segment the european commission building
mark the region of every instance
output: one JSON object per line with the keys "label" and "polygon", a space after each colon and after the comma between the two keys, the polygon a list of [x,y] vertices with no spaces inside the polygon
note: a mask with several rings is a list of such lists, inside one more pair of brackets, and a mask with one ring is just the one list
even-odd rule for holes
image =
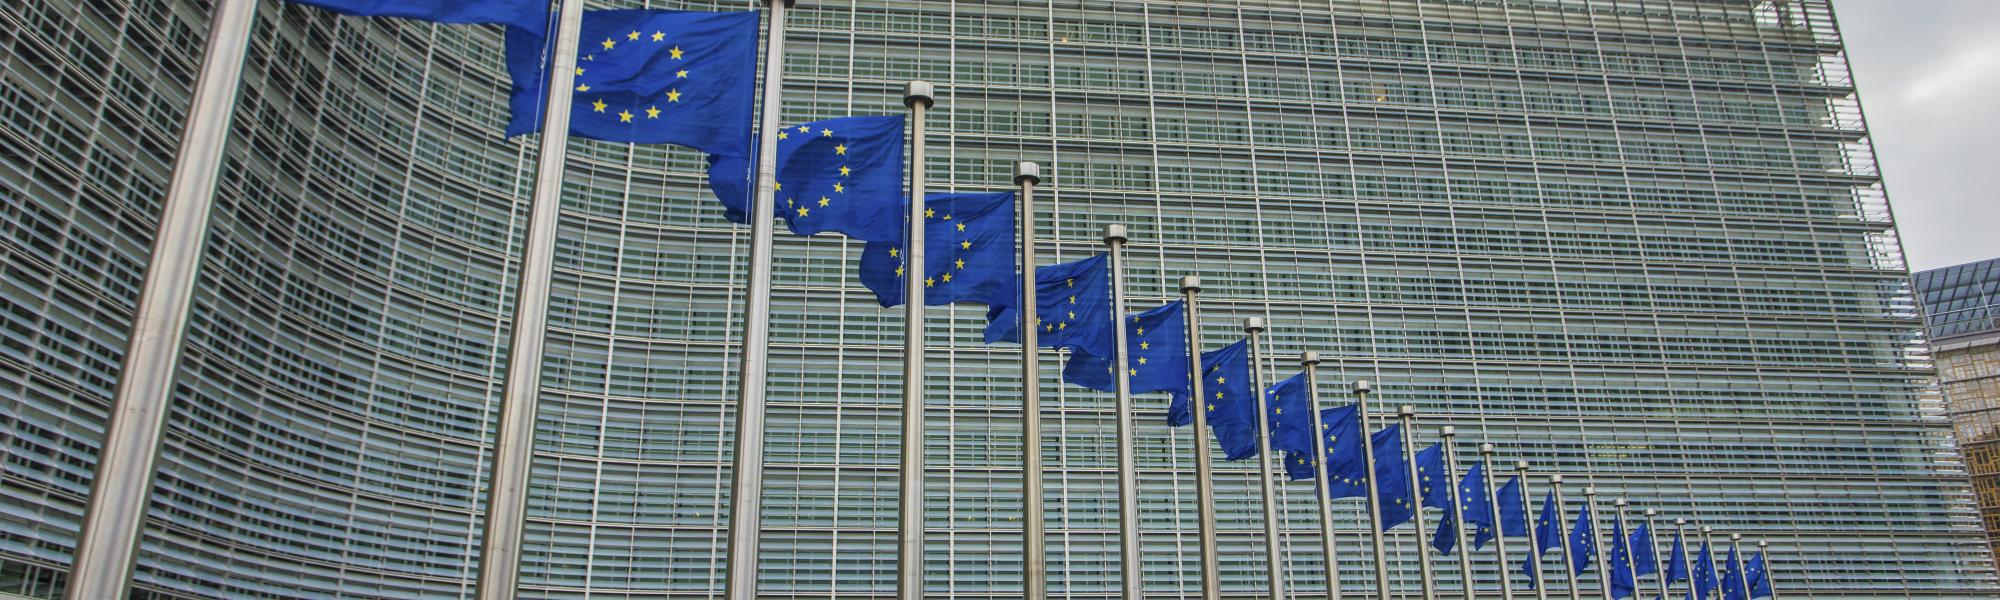
{"label": "european commission building", "polygon": [[[1243,317],[1267,318],[1278,370],[1317,350],[1326,393],[1373,379],[1382,406],[1415,405],[1427,445],[1441,424],[1572,483],[1770,544],[1772,574],[1787,598],[1991,598],[1996,586],[1972,500],[1937,402],[1898,239],[1833,14],[1825,0],[801,0],[790,13],[783,122],[901,112],[904,81],[937,83],[928,163],[932,191],[1006,191],[1015,160],[1042,163],[1040,250],[1051,263],[1099,253],[1105,224],[1129,226],[1131,307],[1173,299],[1180,275],[1203,276],[1210,347],[1239,337]],[[465,598],[471,592],[537,138],[505,138],[508,87],[499,28],[357,18],[266,0],[258,12],[135,581],[141,598]],[[709,598],[722,590],[749,230],[725,222],[694,150],[574,141],[565,183],[522,568],[525,598]],[[200,0],[20,0],[0,9],[0,585],[0,592],[46,598],[64,590],[117,373],[210,15]],[[894,592],[901,323],[853,279],[860,243],[783,235],[778,238],[760,592],[768,598],[882,597]],[[1023,566],[1018,346],[982,344],[983,306],[933,309],[928,366],[926,579],[933,598],[1019,598]],[[1055,358],[1043,361],[1049,575],[1053,597],[1115,597],[1119,576],[1112,396],[1060,384]],[[1165,396],[1136,400],[1144,586],[1156,598],[1199,592],[1192,437],[1164,424]],[[1218,464],[1223,589],[1231,598],[1264,594],[1262,516],[1250,461]],[[1311,486],[1280,483],[1285,569],[1299,583],[1324,576]],[[1373,589],[1363,504],[1338,502],[1340,571],[1351,594]],[[1403,527],[1389,540],[1395,588],[1414,595],[1419,535]],[[650,8],[757,11],[762,2],[651,0]],[[1495,586],[1493,563],[1480,556],[1481,589]]]}

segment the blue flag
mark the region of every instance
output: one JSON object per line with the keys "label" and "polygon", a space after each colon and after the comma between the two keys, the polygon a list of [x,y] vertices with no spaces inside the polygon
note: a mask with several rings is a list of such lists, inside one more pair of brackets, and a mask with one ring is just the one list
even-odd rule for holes
{"label": "blue flag", "polygon": [[1674,541],[1665,569],[1665,576],[1669,582],[1678,582],[1688,579],[1688,557],[1684,538],[1678,530],[1674,537]]}
{"label": "blue flag", "polygon": [[1773,592],[1766,567],[1764,552],[1760,551],[1752,557],[1745,569],[1748,579],[1750,598],[1758,598],[1773,597]]}
{"label": "blue flag", "polygon": [[1373,434],[1371,441],[1375,455],[1375,489],[1379,502],[1384,532],[1411,520],[1418,509],[1416,496],[1409,482],[1409,463],[1402,451],[1402,431],[1399,425],[1392,425]]}
{"label": "blue flag", "polygon": [[[904,116],[840,117],[783,128],[778,132],[774,211],[796,235],[808,236],[826,232],[836,232],[861,241],[904,244],[907,203],[904,188]],[[731,222],[746,224],[752,201],[755,151],[740,156],[711,151],[708,170],[710,184]],[[998,201],[998,194],[949,194],[942,197],[986,197],[985,201],[962,201],[968,210],[956,210],[952,203],[930,205],[932,196],[926,196],[927,248],[937,248],[939,227],[955,227],[972,212]],[[1012,256],[1013,195],[1008,192],[1006,211],[979,211],[990,227],[1006,227],[1010,245],[1001,252]],[[926,257],[943,257],[933,249]]]}
{"label": "blue flag", "polygon": [[550,10],[548,0],[292,0],[292,2],[321,8],[343,14],[367,17],[394,17],[453,24],[502,24],[539,32],[547,29]]}
{"label": "blue flag", "polygon": [[1492,495],[1484,480],[1485,474],[1483,462],[1476,462],[1461,479],[1457,487],[1460,505],[1463,511],[1463,521],[1474,529],[1473,545],[1475,550],[1483,548],[1484,544],[1493,539],[1495,533],[1492,512]]}
{"label": "blue flag", "polygon": [[[751,11],[719,13],[651,10],[596,10],[583,13],[570,133],[579,137],[613,142],[682,145],[712,154],[749,157],[759,16]],[[552,47],[538,31],[509,27],[506,38],[507,69],[512,79],[510,137],[540,130],[548,81],[544,65],[551,63]]]}
{"label": "blue flag", "polygon": [[1502,535],[1509,537],[1525,537],[1528,533],[1528,518],[1524,503],[1522,484],[1521,479],[1517,476],[1509,479],[1494,496],[1498,505],[1501,519],[1500,528]]}
{"label": "blue flag", "polygon": [[[1321,487],[1331,499],[1365,497],[1367,472],[1357,405],[1349,405],[1321,410],[1321,430],[1325,432],[1329,480]],[[1316,470],[1310,467],[1294,470],[1295,461],[1287,460],[1288,474],[1293,480],[1310,479],[1316,477]]]}
{"label": "blue flag", "polygon": [[1300,454],[1309,461],[1313,447],[1312,430],[1315,426],[1310,417],[1310,402],[1305,374],[1301,372],[1281,381],[1265,390],[1272,449],[1288,451]]}
{"label": "blue flag", "polygon": [[1631,554],[1635,577],[1659,573],[1659,561],[1655,547],[1655,542],[1653,534],[1648,523],[1639,523],[1630,537]]}
{"label": "blue flag", "polygon": [[1455,548],[1459,533],[1458,519],[1452,515],[1450,511],[1446,511],[1435,530],[1430,545],[1442,554],[1448,554]]}
{"label": "blue flag", "polygon": [[[1066,348],[1076,352],[1093,356],[1110,356],[1113,348],[1110,307],[1110,285],[1106,255],[1098,254],[1085,259],[1036,268],[1039,337],[1038,344],[1045,348]],[[1018,343],[1019,313],[1010,304],[992,306],[988,312],[984,338],[987,343],[1006,341]]]}
{"label": "blue flag", "polygon": [[1704,539],[1694,567],[1694,587],[1699,597],[1705,600],[1713,597],[1713,593],[1722,586],[1718,578],[1713,554],[1709,543]]}
{"label": "blue flag", "polygon": [[1537,545],[1532,556],[1524,560],[1522,571],[1527,576],[1531,589],[1540,584],[1539,565],[1547,550],[1561,547],[1561,524],[1557,512],[1558,507],[1555,501],[1554,489],[1545,494],[1537,520],[1535,532]]}
{"label": "blue flag", "polygon": [[1736,548],[1733,544],[1730,548],[1723,572],[1721,584],[1723,595],[1723,600],[1748,600],[1745,596],[1745,583],[1740,569],[1742,564],[1739,558]]}
{"label": "blue flag", "polygon": [[1206,422],[1225,453],[1225,459],[1233,461],[1257,456],[1259,452],[1256,417],[1256,398],[1249,382],[1251,365],[1248,356],[1248,340],[1241,340],[1223,348],[1203,353],[1205,393],[1209,395],[1203,407],[1207,412]]}
{"label": "blue flag", "polygon": [[1621,516],[1614,514],[1614,528],[1612,536],[1613,547],[1608,558],[1610,562],[1610,596],[1614,599],[1634,596],[1636,588],[1636,578],[1632,565],[1633,559],[1627,534]]}
{"label": "blue flag", "polygon": [[[1186,338],[1184,302],[1176,301],[1127,317],[1128,375],[1131,393],[1169,392],[1173,394],[1168,420],[1169,426],[1182,426],[1191,422],[1186,395],[1189,387],[1189,370]],[[1063,370],[1063,381],[1091,389],[1107,392],[1115,391],[1115,381],[1112,377],[1114,357],[1074,353]]]}
{"label": "blue flag", "polygon": [[1417,452],[1415,456],[1419,489],[1418,494],[1422,506],[1450,511],[1452,486],[1451,477],[1447,470],[1443,455],[1443,448],[1439,443]]}
{"label": "blue flag", "polygon": [[[1004,306],[1018,303],[1013,192],[928,195],[926,207],[935,214],[926,221],[925,298],[926,305],[944,305],[959,302]],[[881,307],[903,305],[906,249],[902,243],[873,241],[867,243],[860,258],[859,279],[875,294]]]}
{"label": "blue flag", "polygon": [[1587,504],[1580,510],[1569,535],[1569,549],[1573,565],[1579,575],[1589,572],[1595,564],[1596,544],[1596,533],[1593,519],[1594,507]]}

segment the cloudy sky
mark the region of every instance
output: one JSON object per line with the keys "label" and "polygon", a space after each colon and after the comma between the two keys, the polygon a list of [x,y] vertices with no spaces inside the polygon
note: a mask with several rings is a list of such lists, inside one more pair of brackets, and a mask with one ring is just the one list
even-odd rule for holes
{"label": "cloudy sky", "polygon": [[2000,153],[2000,0],[1833,0],[1846,45],[1911,267],[1920,271],[2000,256]]}

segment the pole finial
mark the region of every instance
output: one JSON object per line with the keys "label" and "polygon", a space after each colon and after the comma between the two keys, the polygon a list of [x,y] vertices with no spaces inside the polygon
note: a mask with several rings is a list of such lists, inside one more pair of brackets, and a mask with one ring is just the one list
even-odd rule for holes
{"label": "pole finial", "polygon": [[1530,465],[1527,461],[1523,460],[1518,460],[1515,464],[1516,470],[1525,472],[1530,469]]}
{"label": "pole finial", "polygon": [[1249,317],[1243,320],[1243,327],[1245,331],[1254,333],[1263,331],[1266,327],[1264,321],[1261,317]]}
{"label": "pole finial", "polygon": [[1740,541],[1742,538],[1742,534],[1738,533],[1733,533],[1729,535],[1732,542]]}
{"label": "pole finial", "polygon": [[1677,518],[1673,521],[1676,526],[1684,526],[1687,524],[1687,520],[1684,518]]}
{"label": "pole finial", "polygon": [[1560,474],[1555,474],[1550,477],[1550,482],[1553,484],[1560,484],[1564,482],[1564,476]]}
{"label": "pole finial", "polygon": [[1113,223],[1105,226],[1104,231],[1103,238],[1106,245],[1119,245],[1124,243],[1128,240],[1125,225]]}
{"label": "pole finial", "polygon": [[1655,509],[1649,508],[1645,509],[1643,514],[1647,517],[1656,517],[1658,513]]}
{"label": "pole finial", "polygon": [[1482,443],[1479,448],[1480,455],[1490,455],[1496,453],[1496,446],[1491,443]]}
{"label": "pole finial", "polygon": [[1615,498],[1614,501],[1614,506],[1619,507],[1623,507],[1628,506],[1628,501],[1624,498]]}
{"label": "pole finial", "polygon": [[1416,414],[1416,410],[1413,405],[1408,405],[1407,404],[1399,406],[1398,413],[1399,417],[1414,417]]}
{"label": "pole finial", "polygon": [[912,80],[906,86],[906,92],[904,100],[904,106],[914,108],[916,104],[921,103],[927,109],[934,106],[934,87],[931,83],[920,80]]}
{"label": "pole finial", "polygon": [[1357,394],[1366,394],[1372,392],[1372,386],[1369,380],[1362,379],[1354,381],[1352,385],[1352,391]]}
{"label": "pole finial", "polygon": [[1320,355],[1315,351],[1306,351],[1301,356],[1300,361],[1302,365],[1310,366],[1319,364],[1322,361]]}
{"label": "pole finial", "polygon": [[1040,173],[1040,168],[1038,163],[1031,161],[1021,161],[1016,163],[1014,170],[1014,181],[1016,185],[1031,184],[1039,184],[1042,179]]}
{"label": "pole finial", "polygon": [[1200,276],[1190,275],[1182,277],[1180,285],[1180,290],[1185,293],[1190,292],[1200,292],[1202,289],[1202,284]]}
{"label": "pole finial", "polygon": [[1588,485],[1585,490],[1585,495],[1593,497],[1598,495],[1597,488],[1593,485]]}
{"label": "pole finial", "polygon": [[1441,428],[1440,435],[1444,437],[1456,437],[1456,430],[1455,426],[1447,425]]}
{"label": "pole finial", "polygon": [[1757,542],[1757,546],[1761,549],[1767,548],[1769,545],[1768,541],[1761,540]]}
{"label": "pole finial", "polygon": [[1704,525],[1700,527],[1702,534],[1709,534],[1713,532],[1713,527]]}

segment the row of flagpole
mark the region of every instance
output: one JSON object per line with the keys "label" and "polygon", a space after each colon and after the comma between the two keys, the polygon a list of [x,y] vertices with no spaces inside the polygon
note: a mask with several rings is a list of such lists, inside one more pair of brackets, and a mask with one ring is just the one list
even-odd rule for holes
{"label": "row of flagpole", "polygon": [[[202,248],[254,13],[255,0],[217,0],[212,28],[140,297],[75,558],[67,597],[76,600],[123,597],[129,588]],[[481,600],[509,600],[516,596],[553,264],[583,1],[558,0],[543,129],[515,299],[475,595]],[[732,600],[757,597],[778,143],[782,102],[785,13],[795,0],[766,0],[768,16],[751,226],[729,517],[725,596]],[[925,165],[925,112],[935,104],[930,84],[912,81],[903,100],[910,113],[911,149],[906,244],[904,383],[897,544],[897,596],[906,600],[923,598],[923,372]],[[1042,490],[1034,199],[1040,168],[1026,161],[1016,166],[1020,246],[1024,454],[1023,594],[1034,599],[1047,596],[1046,544]],[[1104,233],[1111,280],[1122,598],[1142,598],[1132,392],[1129,379],[1123,270],[1124,227],[1112,224]],[[1263,319],[1245,320],[1257,404],[1258,468],[1270,596],[1285,597],[1266,386]],[[1221,594],[1206,410],[1193,411],[1203,598],[1214,600]],[[1373,481],[1376,459],[1367,380],[1352,383],[1362,433],[1376,595],[1387,600],[1391,591],[1382,502]],[[1203,399],[1198,277],[1182,279],[1192,398]],[[1341,598],[1331,498],[1317,494],[1329,598]],[[1397,410],[1403,458],[1414,466],[1415,410],[1407,405]],[[1301,360],[1315,420],[1322,414],[1315,386],[1319,355],[1305,351]],[[1436,574],[1420,546],[1421,585],[1426,600],[1437,596]],[[1467,598],[1474,595],[1471,552],[1462,544],[1457,555]],[[1319,486],[1332,477],[1323,437],[1314,435]],[[1449,522],[1463,544],[1464,505],[1454,491]],[[1512,599],[1503,540],[1496,545],[1503,597]],[[1573,555],[1564,551],[1571,600],[1580,600]],[[1608,598],[1609,568],[1599,547],[1593,560]],[[1541,574],[1542,543],[1529,528],[1534,570]],[[1558,521],[1562,523],[1561,474],[1551,477]],[[1519,464],[1524,508],[1529,505],[1525,462]],[[1457,479],[1457,458],[1446,443],[1447,467]],[[1415,466],[1406,470],[1412,490],[1422,489]],[[1492,444],[1481,445],[1481,464],[1490,464]],[[1413,516],[1419,531],[1425,528],[1420,505]],[[1595,512],[1595,487],[1584,510]],[[1487,493],[1492,495],[1492,472],[1485,470]],[[1496,525],[1501,510],[1489,496]],[[1546,598],[1546,585],[1537,585],[1537,599]],[[1670,586],[1661,573],[1663,595]]]}

